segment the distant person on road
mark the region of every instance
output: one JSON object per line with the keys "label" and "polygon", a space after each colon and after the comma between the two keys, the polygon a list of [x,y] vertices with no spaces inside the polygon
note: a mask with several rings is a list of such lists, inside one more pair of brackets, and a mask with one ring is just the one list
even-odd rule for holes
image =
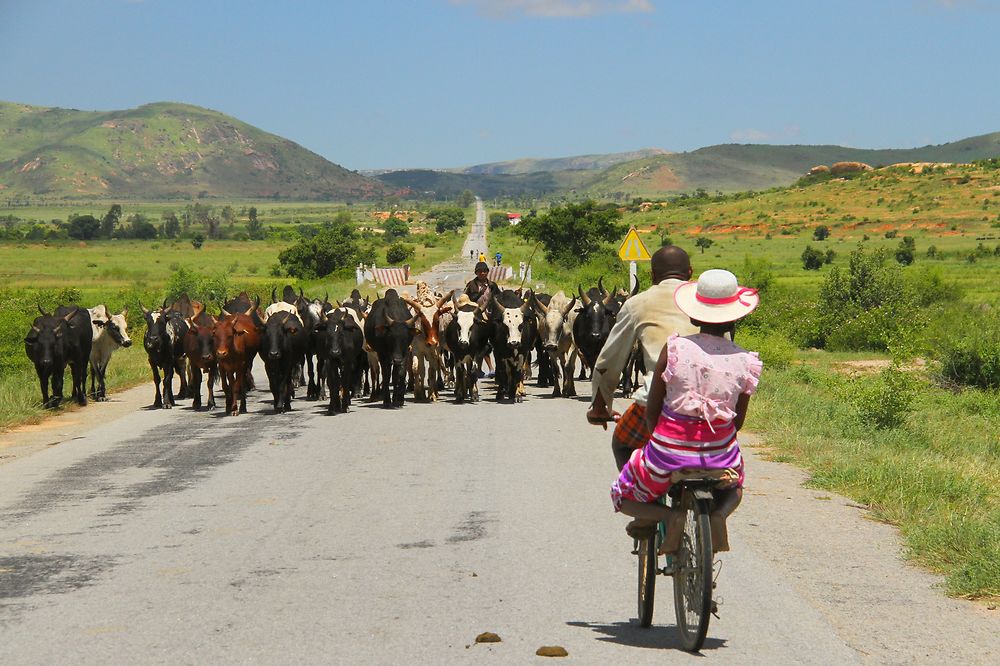
{"label": "distant person on road", "polygon": [[592,380],[592,405],[586,416],[591,422],[603,426],[616,415],[612,410],[614,394],[637,341],[646,371],[643,385],[639,386],[632,396],[633,401],[618,421],[612,437],[612,448],[618,471],[624,466],[634,450],[641,448],[648,442],[650,434],[645,425],[646,398],[653,375],[652,370],[667,339],[673,334],[686,335],[697,332],[687,316],[677,308],[673,297],[675,289],[692,277],[692,269],[688,253],[674,244],[660,248],[652,255],[650,265],[653,286],[625,301],[606,342],[595,363]]}
{"label": "distant person on road", "polygon": [[668,526],[661,553],[675,553],[680,543],[686,511],[667,507],[655,501],[669,492],[673,473],[689,469],[717,470],[722,480],[710,518],[714,551],[729,551],[726,519],[740,504],[745,475],[737,434],[744,422],[751,396],[756,390],[763,367],[757,353],[743,349],[731,341],[736,321],[751,313],[760,302],[756,289],[739,286],[736,277],[730,271],[715,269],[704,272],[697,281],[679,285],[673,297],[678,307],[701,332],[688,336],[671,335],[660,352],[647,398],[645,423],[652,436],[643,448],[635,450],[610,490],[615,509],[635,518],[626,528],[631,536],[648,536],[661,520]]}
{"label": "distant person on road", "polygon": [[[483,312],[487,312],[492,298],[500,295],[501,291],[497,284],[488,278],[489,268],[485,261],[480,260],[474,268],[475,278],[467,283],[464,292],[472,301],[476,303]],[[494,377],[494,368],[491,356],[487,354],[484,358],[490,371],[485,376]]]}
{"label": "distant person on road", "polygon": [[475,258],[474,250],[471,250],[470,248],[470,260],[474,260]]}
{"label": "distant person on road", "polygon": [[502,255],[499,251],[495,255],[495,266],[499,267],[501,265]]}
{"label": "distant person on road", "polygon": [[481,250],[478,256],[478,262],[480,263],[484,263],[484,265],[486,261],[486,257],[485,255]]}

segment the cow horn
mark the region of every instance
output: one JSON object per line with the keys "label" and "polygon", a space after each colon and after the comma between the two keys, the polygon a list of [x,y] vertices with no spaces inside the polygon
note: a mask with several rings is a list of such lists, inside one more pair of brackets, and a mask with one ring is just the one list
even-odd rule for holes
{"label": "cow horn", "polygon": [[219,318],[222,319],[226,317],[231,316],[231,313],[227,310],[225,308],[221,308],[220,310],[220,314]]}
{"label": "cow horn", "polygon": [[589,306],[591,301],[585,292],[583,292],[582,287],[578,283],[578,288],[580,299],[584,306]]}
{"label": "cow horn", "polygon": [[629,296],[635,296],[639,291],[639,284],[638,275],[636,275],[635,284],[630,293]]}
{"label": "cow horn", "polygon": [[441,297],[438,301],[436,305],[437,308],[442,308],[447,301],[451,300],[452,297],[456,290],[452,289],[451,291]]}
{"label": "cow horn", "polygon": [[419,309],[417,313],[409,319],[404,322],[408,328],[414,328],[421,315]]}
{"label": "cow horn", "polygon": [[407,296],[403,296],[402,299],[407,305],[415,309],[418,313],[422,310],[422,305],[411,299]]}
{"label": "cow horn", "polygon": [[336,304],[336,308],[340,308],[343,307],[343,306],[339,300],[335,299],[334,303]]}
{"label": "cow horn", "polygon": [[325,293],[324,300],[324,302],[329,302],[329,296],[328,289]]}
{"label": "cow horn", "polygon": [[575,305],[577,298],[574,296],[569,305],[564,308],[562,312],[563,317],[568,316],[569,312],[571,312]]}
{"label": "cow horn", "polygon": [[271,302],[272,304],[277,303],[276,292],[276,287],[273,287],[272,290],[271,298]]}
{"label": "cow horn", "polygon": [[144,315],[148,315],[152,312],[143,306],[140,299],[139,304],[140,308],[142,311]]}
{"label": "cow horn", "polygon": [[499,311],[502,315],[505,312],[506,308],[502,305],[498,301],[495,296],[491,298],[492,302],[492,303]]}
{"label": "cow horn", "polygon": [[603,298],[602,303],[604,306],[608,306],[613,301],[614,297],[613,293],[603,292],[605,293],[605,297]]}
{"label": "cow horn", "polygon": [[547,314],[550,308],[537,299],[537,298],[533,293],[531,300],[532,304],[539,312],[543,314]]}
{"label": "cow horn", "polygon": [[167,303],[167,299],[165,298],[161,307],[162,310],[166,310],[168,308]]}
{"label": "cow horn", "polygon": [[128,318],[127,317],[128,312],[128,308],[126,305],[121,313],[120,313],[122,317]]}
{"label": "cow horn", "polygon": [[526,313],[528,310],[530,306],[530,302],[527,300],[522,303],[523,304],[519,307],[519,311],[523,314],[522,315]]}
{"label": "cow horn", "polygon": [[62,317],[64,321],[69,322],[77,315],[79,311],[79,307],[75,307],[72,311],[66,314]]}
{"label": "cow horn", "polygon": [[43,310],[40,304],[37,304],[38,309],[41,315],[44,316],[51,316],[50,314]]}
{"label": "cow horn", "polygon": [[603,276],[599,277],[598,285],[598,289],[605,298],[608,296],[608,293],[603,286],[602,282]]}

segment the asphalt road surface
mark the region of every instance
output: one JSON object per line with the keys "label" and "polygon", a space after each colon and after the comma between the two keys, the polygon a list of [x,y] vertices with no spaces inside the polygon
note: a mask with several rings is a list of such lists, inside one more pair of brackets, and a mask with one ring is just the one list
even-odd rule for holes
{"label": "asphalt road surface", "polygon": [[[586,399],[554,399],[532,387],[524,404],[495,404],[488,381],[481,404],[456,405],[447,391],[442,402],[387,410],[360,401],[347,415],[327,416],[322,404],[296,400],[291,414],[273,415],[265,392],[252,393],[248,414],[234,418],[182,408],[151,411],[152,386],[142,386],[20,432],[0,434],[0,664],[262,663],[359,664],[533,663],[540,645],[562,645],[574,663],[692,663],[775,664],[993,663],[1000,652],[1000,613],[975,603],[948,599],[936,588],[940,580],[903,562],[895,530],[875,522],[844,498],[803,487],[804,474],[788,465],[764,461],[749,435],[747,498],[730,523],[733,552],[720,555],[720,620],[713,619],[702,655],[690,655],[677,648],[670,580],[660,578],[654,627],[640,630],[635,621],[635,561],[622,517],[613,513],[607,491],[615,473],[607,433],[584,422]],[[474,644],[477,633],[497,632],[500,643]]]}

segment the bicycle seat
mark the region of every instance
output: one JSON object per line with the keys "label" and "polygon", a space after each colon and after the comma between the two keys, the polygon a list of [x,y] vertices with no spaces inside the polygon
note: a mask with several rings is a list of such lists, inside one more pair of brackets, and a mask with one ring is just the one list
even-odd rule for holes
{"label": "bicycle seat", "polygon": [[718,488],[730,488],[738,482],[739,476],[733,468],[720,469],[685,468],[671,472],[671,484],[676,485],[680,484],[701,485],[711,485]]}

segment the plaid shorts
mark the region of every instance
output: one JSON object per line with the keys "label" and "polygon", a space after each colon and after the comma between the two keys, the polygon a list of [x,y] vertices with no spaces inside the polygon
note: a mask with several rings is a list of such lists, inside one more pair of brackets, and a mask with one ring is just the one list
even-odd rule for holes
{"label": "plaid shorts", "polygon": [[645,407],[632,403],[620,418],[616,426],[612,437],[614,445],[622,448],[639,449],[643,448],[651,438],[645,422]]}

